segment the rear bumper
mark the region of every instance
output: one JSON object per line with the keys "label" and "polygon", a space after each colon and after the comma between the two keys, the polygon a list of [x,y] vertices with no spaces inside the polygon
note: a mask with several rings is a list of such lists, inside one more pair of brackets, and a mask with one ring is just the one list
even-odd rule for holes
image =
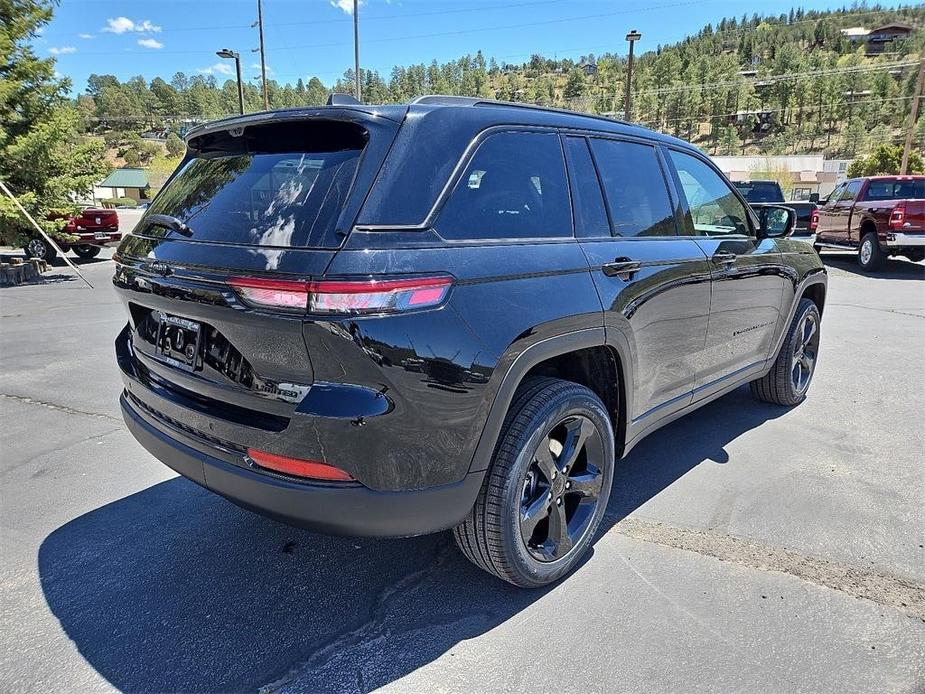
{"label": "rear bumper", "polygon": [[915,248],[920,248],[925,247],[925,232],[910,234],[899,232],[888,232],[885,236],[883,242],[888,248],[902,248],[906,247]]}
{"label": "rear bumper", "polygon": [[472,508],[485,472],[470,473],[457,483],[411,491],[383,492],[372,490],[359,484],[309,483],[257,471],[248,467],[242,454],[218,448],[177,429],[134,406],[124,392],[120,399],[123,417],[131,433],[150,453],[180,474],[243,507],[292,525],[326,533],[361,536],[394,537],[419,535],[444,530],[460,523]]}
{"label": "rear bumper", "polygon": [[[79,241],[73,243],[72,245],[81,245],[104,246],[116,245],[121,241],[122,235],[120,232],[106,231],[95,232],[91,231],[81,230],[75,233],[79,237]],[[97,233],[101,234],[102,238],[97,238]],[[105,234],[105,238],[102,237]]]}

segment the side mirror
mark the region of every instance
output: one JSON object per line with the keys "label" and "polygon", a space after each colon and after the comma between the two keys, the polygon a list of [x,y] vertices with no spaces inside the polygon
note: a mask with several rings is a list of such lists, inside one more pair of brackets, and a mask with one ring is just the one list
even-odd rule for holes
{"label": "side mirror", "polygon": [[754,206],[759,219],[758,238],[782,238],[791,235],[796,223],[796,213],[792,208],[776,205]]}
{"label": "side mirror", "polygon": [[820,199],[819,193],[815,192],[816,193],[811,193],[809,197],[809,201],[814,203],[818,203]]}

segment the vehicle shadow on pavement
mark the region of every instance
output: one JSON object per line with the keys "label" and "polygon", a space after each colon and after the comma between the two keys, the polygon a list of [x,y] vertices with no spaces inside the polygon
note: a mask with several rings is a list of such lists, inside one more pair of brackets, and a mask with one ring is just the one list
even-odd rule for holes
{"label": "vehicle shadow on pavement", "polygon": [[823,254],[821,257],[825,265],[832,268],[836,268],[850,274],[872,279],[915,280],[925,279],[925,266],[921,263],[914,263],[905,259],[899,259],[889,258],[884,261],[880,269],[875,272],[868,272],[859,268],[855,255],[841,255]]}
{"label": "vehicle shadow on pavement", "polygon": [[[471,566],[455,549],[449,533],[411,539],[383,540],[330,537],[293,529],[238,508],[182,478],[174,478],[90,512],[53,531],[41,545],[38,558],[39,578],[49,607],[85,659],[117,689],[132,692],[192,691],[237,692],[286,683],[301,691],[365,691],[391,682],[449,652],[459,642],[493,630],[557,587],[531,591],[511,587]],[[787,410],[751,401],[747,387],[701,409],[697,417],[679,420],[641,444],[618,467],[613,494],[602,533],[702,462],[731,463],[723,447],[738,436]]]}

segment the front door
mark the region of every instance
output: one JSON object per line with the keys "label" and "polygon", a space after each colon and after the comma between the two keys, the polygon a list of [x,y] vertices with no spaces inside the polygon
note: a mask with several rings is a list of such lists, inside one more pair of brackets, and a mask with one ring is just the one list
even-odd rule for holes
{"label": "front door", "polygon": [[646,142],[570,135],[564,138],[568,155],[577,236],[591,267],[592,275],[603,305],[608,343],[620,342],[630,348],[634,364],[626,389],[631,426],[643,428],[689,404],[701,366],[709,312],[710,292],[710,269],[707,259],[694,241],[677,237],[676,206],[668,189],[663,163],[655,146]]}
{"label": "front door", "polygon": [[747,205],[721,175],[706,159],[692,153],[669,149],[667,155],[675,170],[675,181],[683,196],[685,233],[691,236],[709,259],[712,267],[712,297],[704,366],[694,395],[696,399],[726,386],[730,379],[747,376],[749,371],[760,371],[770,354],[778,322],[782,320],[781,309],[786,275],[782,266],[780,253],[774,239],[756,239],[757,222]]}

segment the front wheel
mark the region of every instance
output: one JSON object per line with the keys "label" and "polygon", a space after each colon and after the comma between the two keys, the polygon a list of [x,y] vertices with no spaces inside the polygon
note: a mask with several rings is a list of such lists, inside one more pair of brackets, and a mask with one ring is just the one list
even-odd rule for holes
{"label": "front wheel", "polygon": [[24,247],[24,251],[27,258],[33,258],[45,261],[51,265],[57,254],[55,248],[43,238],[39,237],[35,237],[30,239]]}
{"label": "front wheel", "polygon": [[878,238],[876,233],[872,232],[868,232],[863,238],[860,246],[858,250],[858,262],[861,268],[866,271],[875,271],[880,267],[884,259],[884,255],[880,247]]}
{"label": "front wheel", "polygon": [[785,406],[795,406],[804,400],[813,376],[818,356],[821,318],[816,304],[809,299],[803,298],[800,302],[783,344],[771,369],[765,376],[750,383],[752,395],[757,399],[762,401]]}
{"label": "front wheel", "polygon": [[518,390],[501,432],[494,457],[470,516],[453,530],[456,542],[465,557],[484,570],[519,587],[540,587],[558,579],[573,569],[589,546],[606,508],[612,483],[614,463],[614,436],[610,418],[602,401],[589,389],[576,383],[550,378],[532,379]]}

